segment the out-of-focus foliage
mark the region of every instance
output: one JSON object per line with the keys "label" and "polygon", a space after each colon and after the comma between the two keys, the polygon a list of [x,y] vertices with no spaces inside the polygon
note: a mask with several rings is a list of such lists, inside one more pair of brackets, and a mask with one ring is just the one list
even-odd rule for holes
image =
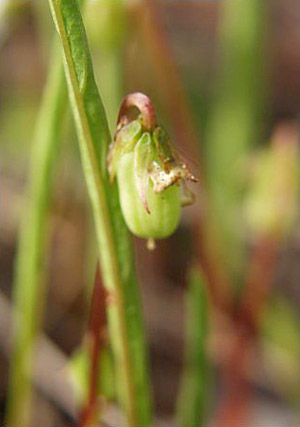
{"label": "out-of-focus foliage", "polygon": [[295,224],[295,221],[299,204],[299,161],[298,134],[294,124],[282,125],[277,131],[274,136],[271,147],[266,148],[260,153],[256,157],[253,161],[253,167],[250,176],[251,186],[245,207],[247,220],[252,233],[257,234],[273,234],[277,236],[282,236],[287,234]]}
{"label": "out-of-focus foliage", "polygon": [[[82,31],[74,33],[79,14],[71,22],[65,12],[64,23],[69,31],[71,53],[83,91],[77,94],[83,112],[92,121],[93,137],[101,172],[105,179],[105,198],[110,206],[108,217],[117,223],[115,234],[117,252],[124,255],[120,268],[125,298],[137,301],[141,292],[146,321],[157,423],[172,425],[175,411],[179,425],[204,425],[217,417],[219,408],[229,398],[231,418],[226,424],[222,416],[218,425],[256,425],[268,418],[269,424],[292,425],[299,406],[299,360],[300,356],[298,267],[299,247],[299,130],[295,124],[299,111],[300,29],[299,20],[300,8],[296,2],[253,0],[226,0],[218,2],[91,0],[82,9],[96,79],[109,126],[94,102],[98,92],[91,78],[91,65]],[[73,118],[69,115],[62,137],[58,136],[65,107],[70,108],[66,97],[55,99],[55,89],[50,94],[53,110],[43,111],[43,89],[48,72],[49,48],[55,29],[45,1],[0,0],[0,79],[2,168],[0,175],[2,202],[0,251],[3,267],[0,296],[10,297],[10,312],[19,311],[25,333],[11,354],[8,349],[8,318],[0,318],[0,424],[4,419],[4,403],[15,412],[10,425],[78,425],[78,410],[88,406],[90,396],[91,358],[85,332],[91,298],[89,283],[99,254],[107,260],[106,248],[97,251],[91,212],[82,170]],[[143,242],[134,238],[136,264],[140,285],[136,294],[130,246],[119,208],[116,189],[107,182],[106,157],[110,136],[114,132],[120,103],[128,90],[145,92],[154,101],[159,121],[163,122],[200,181],[193,189],[197,194],[196,205],[185,210],[178,231],[169,239],[159,242],[155,251],[149,254]],[[119,425],[118,387],[124,385],[118,374],[120,355],[124,348],[114,333],[115,347],[102,349],[96,383],[100,417],[108,412],[109,425]],[[137,400],[143,401],[144,356],[138,337],[141,325],[133,321],[128,331],[132,358],[136,364],[130,379],[136,381]],[[233,292],[224,305],[216,303],[213,291],[227,285]],[[244,333],[251,335],[239,351],[247,357],[243,372],[239,371],[238,343]],[[47,335],[50,350],[34,346],[37,333]],[[251,321],[243,323],[238,301],[249,307]],[[243,291],[249,282],[256,285],[249,301],[243,301]],[[185,274],[195,260],[200,267],[185,284]],[[136,317],[135,303],[126,308],[126,318]],[[111,310],[114,295],[107,295],[107,308]],[[8,359],[13,380],[6,382]],[[66,11],[75,1],[63,0]],[[22,246],[23,257],[17,257],[18,245]],[[13,261],[19,273],[13,279]],[[65,368],[56,371],[57,359]],[[97,209],[97,221],[103,214],[103,209]],[[104,328],[103,335],[108,343],[108,331]],[[213,388],[211,370],[217,380]],[[232,384],[228,372],[234,372]],[[11,399],[21,404],[11,406]],[[60,84],[66,80],[62,72]]]}

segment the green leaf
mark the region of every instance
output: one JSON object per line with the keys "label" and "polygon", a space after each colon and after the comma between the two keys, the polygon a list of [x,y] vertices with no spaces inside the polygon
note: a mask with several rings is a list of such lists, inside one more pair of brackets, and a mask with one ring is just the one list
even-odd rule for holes
{"label": "green leaf", "polygon": [[[71,357],[69,365],[71,379],[74,385],[76,398],[79,405],[88,400],[89,388],[90,366],[91,360],[89,352],[86,348],[82,347]],[[98,394],[104,396],[106,399],[113,400],[115,396],[114,381],[115,383],[114,375],[114,371],[111,354],[109,349],[105,348],[101,350],[101,354],[99,362],[98,377]]]}
{"label": "green leaf", "polygon": [[201,270],[195,267],[190,271],[189,284],[186,296],[186,333],[184,361],[184,368],[180,391],[177,404],[177,423],[180,427],[203,426],[208,410],[210,386],[209,377],[209,365],[206,351],[208,322],[207,318],[208,314],[206,284]]}
{"label": "green leaf", "polygon": [[[217,69],[218,73],[215,86],[215,94],[209,119],[207,133],[205,141],[207,179],[211,210],[209,215],[220,241],[221,255],[224,259],[224,264],[229,276],[233,277],[233,282],[237,285],[240,281],[245,259],[245,249],[243,227],[241,222],[242,212],[242,199],[240,175],[241,166],[247,157],[252,147],[260,141],[261,108],[264,96],[263,73],[265,60],[263,55],[265,22],[264,17],[265,2],[257,0],[244,0],[242,1],[224,1],[220,3],[219,38],[219,54],[220,62]],[[248,17],[244,21],[241,17]]]}
{"label": "green leaf", "polygon": [[42,101],[37,119],[33,144],[31,150],[31,161],[27,189],[28,197],[22,215],[22,220],[17,250],[13,288],[13,298],[16,315],[14,319],[14,337],[10,365],[9,387],[7,409],[7,425],[29,425],[32,388],[31,380],[32,364],[35,340],[39,331],[40,319],[43,313],[45,286],[44,280],[45,242],[47,231],[48,210],[52,186],[52,176],[59,147],[59,142],[64,120],[67,101],[67,93],[64,73],[58,44],[56,44],[51,58],[49,71]]}
{"label": "green leaf", "polygon": [[151,421],[151,399],[149,387],[148,364],[138,290],[130,238],[120,210],[117,184],[110,185],[106,166],[108,146],[111,140],[105,113],[96,85],[84,27],[77,0],[49,0],[52,13],[61,41],[71,104],[77,130],[83,166],[93,212],[100,262],[104,285],[111,298],[107,307],[110,336],[116,371],[116,383],[118,395],[129,425],[148,425]]}

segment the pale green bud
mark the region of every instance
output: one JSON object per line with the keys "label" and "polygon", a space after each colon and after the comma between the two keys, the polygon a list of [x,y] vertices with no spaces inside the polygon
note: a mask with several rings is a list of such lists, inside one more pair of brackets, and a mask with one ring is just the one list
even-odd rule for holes
{"label": "pale green bud", "polygon": [[144,130],[141,117],[119,128],[111,147],[108,162],[108,169],[112,180],[116,175],[118,180],[121,208],[128,228],[137,236],[149,239],[158,239],[170,236],[176,229],[180,221],[182,202],[187,200],[193,201],[192,193],[185,187],[185,179],[196,181],[187,168],[185,164],[180,161],[171,144],[167,134],[162,128],[156,127],[152,130]]}

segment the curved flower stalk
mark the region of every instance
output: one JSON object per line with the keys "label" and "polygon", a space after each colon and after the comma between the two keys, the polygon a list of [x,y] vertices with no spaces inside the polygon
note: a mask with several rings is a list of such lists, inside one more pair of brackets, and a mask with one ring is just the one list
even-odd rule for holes
{"label": "curved flower stalk", "polygon": [[[117,177],[120,193],[120,202],[123,214],[128,227],[137,236],[149,239],[165,238],[172,234],[178,226],[181,214],[181,207],[193,203],[194,199],[193,193],[187,188],[186,181],[198,181],[191,173],[172,145],[169,136],[163,128],[157,125],[155,113],[151,100],[145,95],[141,93],[134,93],[127,96],[122,102],[115,136],[110,148],[108,159],[108,168],[111,182]],[[137,112],[137,116],[133,119],[134,108]]]}

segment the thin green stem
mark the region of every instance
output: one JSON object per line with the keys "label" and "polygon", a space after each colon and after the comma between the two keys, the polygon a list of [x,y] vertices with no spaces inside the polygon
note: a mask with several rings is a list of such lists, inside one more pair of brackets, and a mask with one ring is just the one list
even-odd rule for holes
{"label": "thin green stem", "polygon": [[230,0],[220,1],[219,48],[220,63],[215,87],[216,91],[208,126],[206,141],[208,189],[210,195],[211,219],[214,223],[215,232],[220,237],[222,255],[225,261],[225,266],[235,283],[239,283],[244,262],[245,248],[241,222],[242,214],[242,183],[241,174],[243,170],[243,165],[251,148],[256,142],[259,135],[260,112],[264,93],[263,84],[263,53],[264,13],[265,3],[258,0],[247,0],[236,2]]}
{"label": "thin green stem", "polygon": [[208,359],[206,351],[206,344],[208,332],[208,309],[207,286],[203,275],[201,271],[194,267],[190,275],[186,298],[186,338],[184,360],[184,368],[177,408],[177,425],[181,427],[202,426],[208,413],[209,393],[209,368]]}
{"label": "thin green stem", "polygon": [[151,416],[151,409],[147,367],[147,358],[143,333],[141,314],[130,239],[119,206],[117,186],[109,184],[106,163],[108,145],[111,139],[105,114],[95,81],[85,31],[77,0],[49,0],[52,14],[61,41],[71,104],[78,135],[83,167],[92,206],[104,285],[108,291],[107,306],[111,341],[115,359],[118,391],[129,425],[149,425]]}
{"label": "thin green stem", "polygon": [[[114,133],[120,101],[122,98],[122,88],[123,84],[122,73],[122,47],[126,38],[126,27],[127,9],[128,5],[121,0],[103,0],[100,2],[86,2],[83,12],[83,18],[86,24],[91,53],[95,53],[93,56],[96,81],[98,85],[105,108],[111,134]],[[107,357],[100,356],[98,368],[101,379],[96,392],[96,398],[99,394],[112,400],[112,391],[115,388],[113,378],[113,366],[111,362],[108,370]],[[95,264],[94,256],[90,254],[97,253],[94,236],[93,225],[89,223],[88,226],[89,231],[88,238],[89,249],[85,259],[90,267]],[[84,364],[74,364],[74,372],[78,379],[86,376],[86,381],[90,386],[94,380],[92,377],[93,373],[86,369]],[[91,359],[91,353],[86,344],[86,339],[84,339],[80,352],[76,352],[76,359],[80,353],[82,358]],[[83,401],[79,405],[87,407],[87,401]],[[102,350],[102,353],[108,352],[108,349]],[[92,359],[89,363],[94,366]],[[77,385],[82,387],[82,382]],[[102,303],[99,300],[98,305]],[[95,295],[92,300],[94,301]]]}
{"label": "thin green stem", "polygon": [[51,67],[45,89],[44,95],[37,122],[31,160],[30,174],[28,180],[28,194],[21,226],[15,269],[15,277],[13,286],[15,310],[13,346],[11,359],[7,416],[7,425],[29,425],[31,392],[32,388],[31,384],[32,360],[34,348],[34,343],[42,316],[44,301],[44,289],[43,270],[45,251],[45,240],[48,208],[51,191],[51,175],[58,148],[58,144],[63,122],[67,96],[66,86],[62,63],[59,54],[58,46],[55,47],[50,65]]}

